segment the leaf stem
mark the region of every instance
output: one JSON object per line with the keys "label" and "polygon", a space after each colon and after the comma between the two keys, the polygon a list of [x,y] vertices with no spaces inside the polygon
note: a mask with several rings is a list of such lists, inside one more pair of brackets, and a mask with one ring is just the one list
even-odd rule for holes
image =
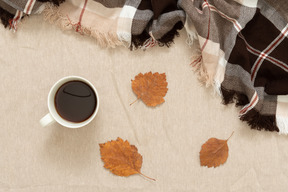
{"label": "leaf stem", "polygon": [[234,130],[232,133],[226,141],[228,141],[234,133]]}
{"label": "leaf stem", "polygon": [[138,98],[130,104],[130,106],[139,100],[139,98]]}
{"label": "leaf stem", "polygon": [[140,175],[151,180],[156,181],[156,179],[154,179],[145,175],[140,172],[138,172]]}

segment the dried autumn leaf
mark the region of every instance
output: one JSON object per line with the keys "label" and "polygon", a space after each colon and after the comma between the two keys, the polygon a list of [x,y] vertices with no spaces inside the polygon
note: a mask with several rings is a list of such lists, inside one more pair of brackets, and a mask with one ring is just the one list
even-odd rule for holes
{"label": "dried autumn leaf", "polygon": [[152,106],[153,107],[158,105],[164,102],[165,101],[163,97],[165,96],[168,90],[167,86],[168,84],[166,80],[166,74],[164,73],[160,74],[157,72],[153,74],[151,73],[153,72],[149,72],[144,74],[140,73],[136,76],[135,75],[135,80],[131,80],[132,82],[132,88],[134,92],[137,96],[137,100],[140,99],[148,106]]}
{"label": "dried autumn leaf", "polygon": [[234,132],[233,132],[230,137],[226,140],[220,140],[216,138],[211,138],[203,144],[200,153],[200,158],[201,166],[208,166],[208,168],[213,167],[217,167],[220,165],[225,163],[228,157],[228,153],[229,149],[227,143],[227,142]]}
{"label": "dried autumn leaf", "polygon": [[115,140],[109,141],[103,144],[99,144],[100,148],[101,158],[102,159],[104,163],[104,167],[108,169],[114,174],[120,176],[127,176],[125,177],[135,174],[139,174],[143,176],[152,180],[156,180],[142,174],[140,170],[141,170],[142,162],[142,156],[138,153],[138,149],[133,145],[130,145],[128,141],[124,141],[120,138],[118,137],[116,141]]}

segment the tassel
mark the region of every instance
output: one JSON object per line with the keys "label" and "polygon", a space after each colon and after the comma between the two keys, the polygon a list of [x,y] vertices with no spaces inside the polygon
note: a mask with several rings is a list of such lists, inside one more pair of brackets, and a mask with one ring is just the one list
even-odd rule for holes
{"label": "tassel", "polygon": [[13,19],[9,20],[9,21],[10,28],[8,28],[14,32],[18,31],[17,30],[17,26],[23,15],[23,12],[18,10],[17,10],[15,15]]}
{"label": "tassel", "polygon": [[44,18],[45,20],[55,24],[63,30],[69,30],[74,29],[76,30],[78,26],[78,32],[85,35],[90,36],[96,39],[98,44],[103,47],[111,47],[115,48],[117,46],[123,45],[123,42],[119,41],[117,35],[112,34],[108,33],[104,33],[84,26],[80,23],[80,26],[79,24],[79,20],[74,22],[66,15],[62,15],[60,11],[60,8],[51,3],[47,3],[45,8],[43,11]]}
{"label": "tassel", "polygon": [[252,109],[240,118],[240,120],[245,121],[247,122],[249,126],[253,129],[260,130],[272,131],[276,131],[279,132],[279,129],[276,124],[276,119],[275,115],[263,115],[254,109]]}
{"label": "tassel", "polygon": [[141,48],[142,50],[146,50],[146,49],[154,47],[157,43],[157,42],[153,37],[152,35],[150,38],[146,40]]}
{"label": "tassel", "polygon": [[161,47],[165,46],[170,47],[173,42],[174,44],[174,39],[175,37],[179,37],[180,35],[178,31],[182,29],[184,26],[182,22],[180,20],[179,22],[175,24],[173,28],[162,37],[160,39],[156,39],[158,40],[158,45]]}

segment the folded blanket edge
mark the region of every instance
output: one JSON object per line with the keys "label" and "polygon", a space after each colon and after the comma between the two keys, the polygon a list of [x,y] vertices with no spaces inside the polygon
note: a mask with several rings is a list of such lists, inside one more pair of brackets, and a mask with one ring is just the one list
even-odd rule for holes
{"label": "folded blanket edge", "polygon": [[[246,122],[251,128],[252,129],[260,130],[273,131],[279,132],[281,134],[288,134],[288,131],[287,133],[280,131],[278,125],[276,121],[276,115],[266,115],[262,114],[258,111],[255,109],[251,109],[250,111],[240,117],[240,120]],[[222,86],[221,87],[222,99],[222,103],[225,105],[232,104],[230,103],[235,103],[236,107],[243,106],[249,103],[249,101],[246,95],[239,92],[233,90],[229,90]],[[283,130],[288,124],[284,124],[280,129]]]}

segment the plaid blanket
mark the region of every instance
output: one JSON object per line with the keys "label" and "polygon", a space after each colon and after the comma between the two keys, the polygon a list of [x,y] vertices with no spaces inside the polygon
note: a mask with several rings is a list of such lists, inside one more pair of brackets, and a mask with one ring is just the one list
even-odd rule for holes
{"label": "plaid blanket", "polygon": [[220,0],[180,0],[180,6],[186,11],[188,19],[185,25],[188,32],[193,24],[197,32],[201,50],[201,55],[193,60],[192,64],[199,72],[200,78],[208,85],[212,84],[220,95],[222,95],[224,104],[235,102],[237,106],[241,107],[239,115],[240,119],[247,122],[253,129],[275,131],[284,134],[288,134],[288,60],[287,53],[288,41],[287,37],[288,33],[288,4],[283,0],[274,1],[272,0],[248,0]]}
{"label": "plaid blanket", "polygon": [[79,32],[93,37],[103,46],[114,47],[118,45],[129,45],[132,49],[140,47],[144,48],[152,47],[157,44],[169,46],[173,40],[174,36],[178,35],[177,29],[178,30],[182,29],[185,21],[185,13],[177,7],[177,0],[158,1],[142,0],[105,1],[103,0],[85,0],[81,1],[77,0],[66,0],[66,2],[59,7],[49,6],[44,12],[45,18],[53,23],[57,23],[63,29],[73,29]]}
{"label": "plaid blanket", "polygon": [[0,0],[0,17],[2,22],[5,27],[9,26],[14,32],[17,30],[17,25],[20,20],[26,15],[35,14],[35,13],[39,13],[43,10],[45,5],[42,3],[46,2],[50,2],[56,5],[58,5],[65,0],[37,0],[39,1],[33,0]]}
{"label": "plaid blanket", "polygon": [[191,64],[198,73],[200,78],[207,86],[212,85],[218,93],[222,96],[224,104],[234,103],[241,108],[239,114],[240,119],[247,122],[254,129],[261,130],[276,131],[283,134],[288,134],[288,58],[286,52],[288,45],[288,3],[284,0],[161,0],[117,0],[113,1],[101,0],[67,0],[59,6],[54,6],[65,0],[52,0],[43,7],[43,0],[0,0],[0,16],[4,25],[16,30],[17,24],[23,15],[43,12],[46,19],[58,25],[64,30],[72,29],[80,33],[94,37],[103,46],[114,47],[120,45],[127,45],[132,49],[140,47],[144,49],[157,45],[169,47],[173,41],[174,37],[179,35],[178,30],[182,29],[184,24],[191,44],[194,39],[198,39],[200,46],[199,55],[193,59]]}
{"label": "plaid blanket", "polygon": [[[177,0],[154,1],[148,0],[119,0],[115,1],[97,0],[67,0],[58,7],[48,3],[43,11],[46,20],[56,24],[65,30],[73,29],[79,33],[94,37],[98,42],[102,46],[114,47],[118,45],[128,45],[131,49],[141,47],[144,49],[155,46],[157,44],[161,46],[165,45],[168,46],[173,42],[174,37],[179,35],[178,30],[182,29],[185,21],[185,14],[183,10],[178,8],[177,4]],[[13,29],[12,18],[18,22],[22,16],[20,13],[30,14],[34,12],[28,12],[24,9],[32,4],[30,10],[38,10],[41,3],[35,0],[27,0],[23,1],[15,0],[2,0],[1,5],[0,16],[4,25]],[[53,0],[54,5],[64,1],[65,0]]]}

